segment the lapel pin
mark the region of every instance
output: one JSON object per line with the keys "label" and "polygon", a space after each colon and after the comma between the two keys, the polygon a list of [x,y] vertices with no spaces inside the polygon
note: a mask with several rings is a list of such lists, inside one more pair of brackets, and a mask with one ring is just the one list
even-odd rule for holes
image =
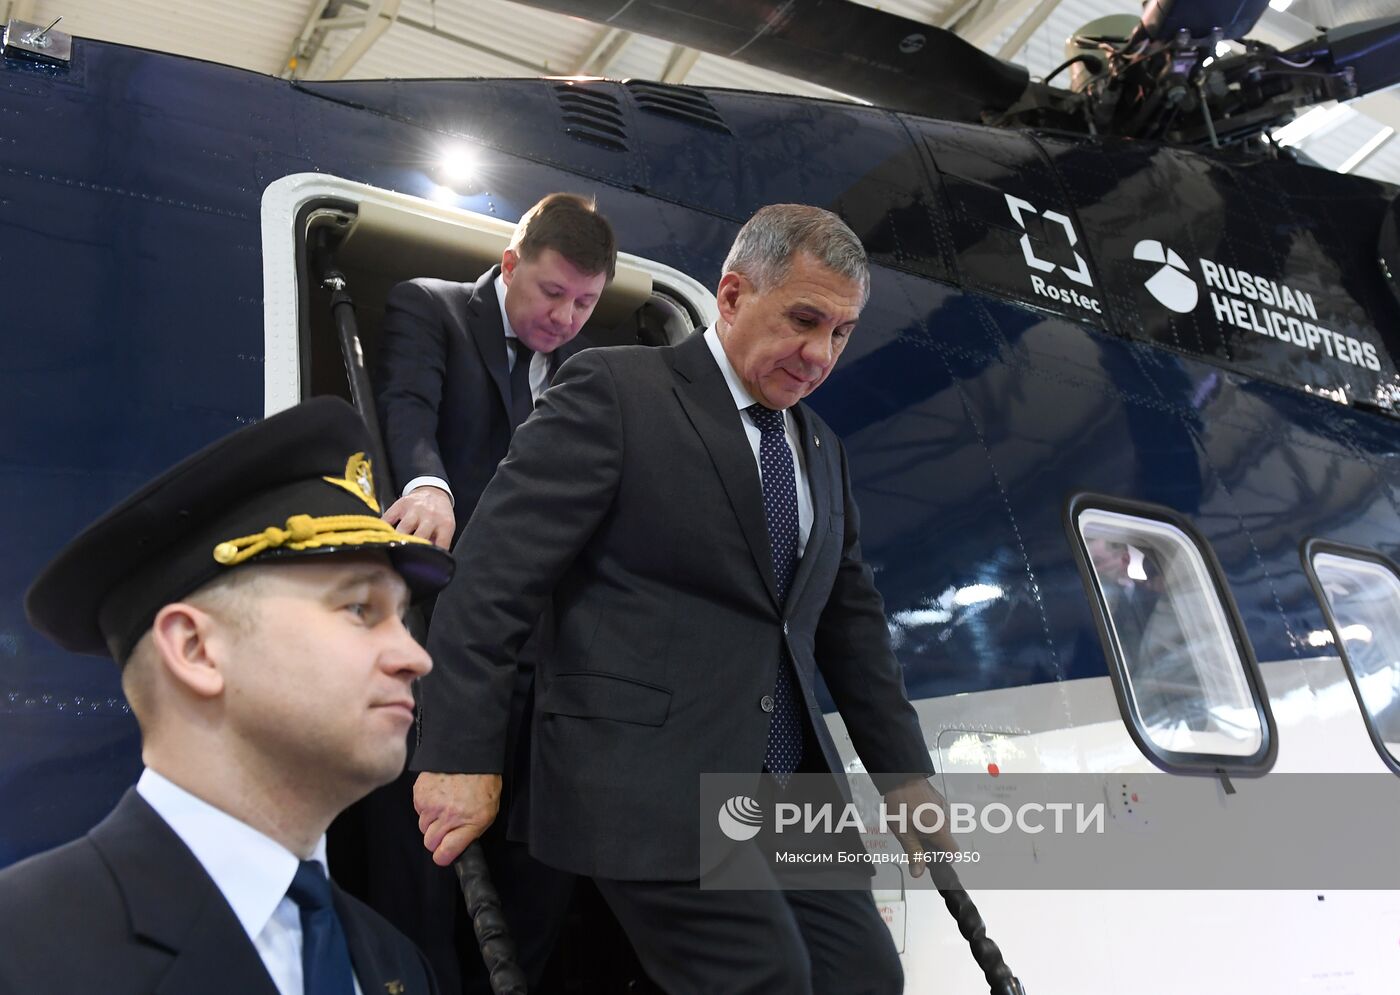
{"label": "lapel pin", "polygon": [[384,983],[384,987],[388,995],[403,995],[407,991],[404,984],[400,979],[395,979],[388,982]]}
{"label": "lapel pin", "polygon": [[814,444],[817,448],[820,448],[821,444],[820,440],[818,436],[814,434],[813,438]]}

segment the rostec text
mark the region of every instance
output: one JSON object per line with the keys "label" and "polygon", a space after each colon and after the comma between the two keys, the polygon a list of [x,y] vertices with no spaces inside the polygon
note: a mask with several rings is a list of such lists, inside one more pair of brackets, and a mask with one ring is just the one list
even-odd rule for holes
{"label": "rostec text", "polygon": [[1037,275],[1031,275],[1031,281],[1033,289],[1038,295],[1063,303],[1070,303],[1096,314],[1102,314],[1100,301],[1083,294],[1072,288],[1062,288],[1049,284],[1041,277]]}

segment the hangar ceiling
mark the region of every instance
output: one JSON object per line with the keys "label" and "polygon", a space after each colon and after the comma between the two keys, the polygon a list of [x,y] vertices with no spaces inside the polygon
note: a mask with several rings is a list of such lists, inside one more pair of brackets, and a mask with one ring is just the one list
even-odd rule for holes
{"label": "hangar ceiling", "polygon": [[[269,74],[311,79],[571,75],[601,75],[842,98],[816,85],[666,42],[501,0],[161,0],[0,0],[0,12],[44,25],[61,16],[61,31],[210,60]],[[869,6],[953,31],[996,56],[1026,65],[1033,77],[1042,77],[1063,60],[1064,39],[1089,21],[1108,14],[1137,13],[1135,0],[859,0]],[[1394,89],[1315,113],[1296,126],[1292,143],[1321,165],[1400,184],[1400,94]],[[1316,27],[1400,14],[1400,0],[1275,0],[1251,36],[1283,47],[1316,35]]]}

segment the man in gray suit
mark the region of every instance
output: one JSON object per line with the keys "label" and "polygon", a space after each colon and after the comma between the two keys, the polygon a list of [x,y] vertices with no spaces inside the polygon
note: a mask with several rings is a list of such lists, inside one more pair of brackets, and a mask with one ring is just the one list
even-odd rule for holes
{"label": "man in gray suit", "polygon": [[931,762],[889,642],[883,604],[860,552],[858,516],[843,447],[829,427],[800,402],[826,379],[848,341],[868,295],[868,263],[858,239],[836,216],[814,207],[777,205],[760,210],[741,230],[723,268],[716,325],[674,347],[589,350],[570,360],[514,442],[455,550],[459,573],[440,598],[428,642],[438,666],[424,684],[415,802],[426,847],[445,865],[493,821],[499,792],[514,659],[545,607],[552,605],[551,648],[539,670],[527,831],[532,854],[547,863],[594,878],[653,978],[669,992],[897,992],[903,985],[898,957],[868,892],[701,890],[699,783],[705,772],[832,772],[841,764],[813,692],[818,668],[866,765],[890,803],[942,802],[927,782]]}

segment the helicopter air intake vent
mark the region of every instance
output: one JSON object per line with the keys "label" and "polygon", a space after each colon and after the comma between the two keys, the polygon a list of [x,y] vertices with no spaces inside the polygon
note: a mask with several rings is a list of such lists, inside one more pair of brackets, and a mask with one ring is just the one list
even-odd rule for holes
{"label": "helicopter air intake vent", "polygon": [[680,119],[688,123],[696,124],[729,135],[733,134],[705,93],[700,90],[644,81],[628,81],[625,85],[632,94],[639,108],[645,111]]}
{"label": "helicopter air intake vent", "polygon": [[577,139],[615,151],[628,152],[627,132],[619,101],[612,93],[602,89],[592,89],[574,82],[554,83],[554,93],[562,109],[566,132]]}

